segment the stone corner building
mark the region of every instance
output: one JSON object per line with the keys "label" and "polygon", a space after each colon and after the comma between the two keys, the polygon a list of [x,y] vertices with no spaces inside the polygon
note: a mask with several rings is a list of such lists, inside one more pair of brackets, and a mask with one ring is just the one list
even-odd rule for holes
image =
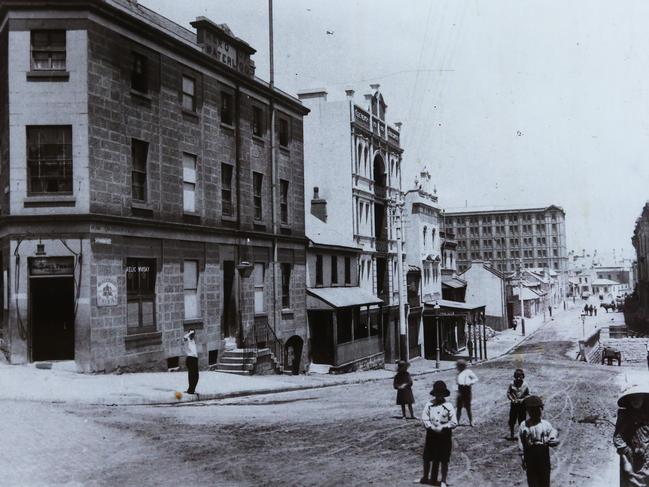
{"label": "stone corner building", "polygon": [[626,300],[624,309],[625,321],[628,327],[638,333],[645,334],[649,333],[649,201],[644,206],[640,215],[636,221],[632,242],[636,252],[637,262],[635,290],[633,294]]}
{"label": "stone corner building", "polygon": [[[174,367],[182,353],[182,335],[196,328],[201,366],[218,362],[226,348],[257,345],[274,349],[276,363],[301,356],[306,338],[303,140],[302,121],[307,112],[300,102],[255,77],[254,50],[225,26],[201,17],[191,24],[196,31],[184,29],[132,0],[6,1],[0,3],[0,179],[2,183],[0,242],[3,281],[2,344],[11,363],[47,360],[75,360],[80,371]],[[271,122],[275,127],[275,141],[271,140]]]}

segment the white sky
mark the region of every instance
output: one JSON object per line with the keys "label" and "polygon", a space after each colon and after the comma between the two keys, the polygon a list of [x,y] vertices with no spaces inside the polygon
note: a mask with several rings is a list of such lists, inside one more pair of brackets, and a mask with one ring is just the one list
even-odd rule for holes
{"label": "white sky", "polygon": [[[567,211],[568,249],[600,249],[600,254],[624,247],[626,257],[632,254],[630,239],[635,221],[649,195],[649,7],[647,0],[527,0],[274,0],[276,86],[292,94],[304,88],[327,88],[330,99],[344,97],[344,88],[353,87],[360,102],[372,82],[380,83],[388,107],[388,121],[402,121],[406,179],[403,186],[408,186],[425,163],[432,174],[443,206],[450,206],[557,204]],[[267,0],[139,0],[144,4],[185,26],[200,14],[229,25],[233,32],[256,48],[257,75],[268,80]]]}

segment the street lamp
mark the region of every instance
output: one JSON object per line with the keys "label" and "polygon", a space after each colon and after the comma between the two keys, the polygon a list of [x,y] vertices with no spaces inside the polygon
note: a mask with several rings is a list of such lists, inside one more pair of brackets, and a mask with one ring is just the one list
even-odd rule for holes
{"label": "street lamp", "polygon": [[585,319],[586,315],[587,314],[583,313],[579,316],[581,316],[582,324],[582,338],[586,339],[585,338]]}
{"label": "street lamp", "polygon": [[405,300],[402,295],[402,291],[404,275],[403,268],[402,243],[403,215],[404,201],[399,198],[392,197],[388,201],[388,206],[394,227],[397,250],[397,282],[399,315],[399,323],[400,339],[399,344],[400,356],[402,360],[408,361],[409,356],[408,329],[407,325]]}
{"label": "street lamp", "polygon": [[440,306],[436,300],[434,307],[433,306],[435,318],[436,332],[436,369],[440,369],[440,341],[439,318],[439,314]]}

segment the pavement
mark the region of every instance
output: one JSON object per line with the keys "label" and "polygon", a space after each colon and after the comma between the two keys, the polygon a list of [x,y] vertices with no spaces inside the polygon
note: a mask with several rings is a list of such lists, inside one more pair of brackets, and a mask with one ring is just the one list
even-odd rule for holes
{"label": "pavement", "polygon": [[[306,374],[302,375],[264,375],[242,376],[213,371],[201,371],[196,395],[183,394],[187,384],[186,372],[158,372],[115,374],[81,374],[76,372],[74,362],[54,363],[53,369],[40,369],[32,365],[11,365],[0,363],[0,381],[2,388],[0,399],[57,403],[71,403],[105,405],[129,405],[164,404],[223,399],[243,396],[293,391],[354,384],[392,379],[394,373],[393,366],[387,364],[385,369],[370,370],[337,375]],[[487,355],[490,360],[500,357],[531,336],[544,324],[544,316],[539,316],[525,320],[526,337],[522,336],[520,328],[516,330],[511,329],[498,333],[488,341]],[[453,369],[455,361],[442,361],[438,370],[435,361],[421,358],[412,360],[410,372],[415,376]],[[557,318],[566,311],[560,310],[555,313]]]}

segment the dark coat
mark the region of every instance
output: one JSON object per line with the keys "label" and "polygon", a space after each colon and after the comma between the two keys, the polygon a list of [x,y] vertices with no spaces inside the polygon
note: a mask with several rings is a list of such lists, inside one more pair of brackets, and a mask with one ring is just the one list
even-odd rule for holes
{"label": "dark coat", "polygon": [[[393,387],[397,390],[396,404],[401,405],[408,404],[412,404],[415,402],[412,390],[413,381],[410,375],[407,371],[400,371],[395,375],[393,383]],[[405,383],[406,387],[400,389],[399,386],[405,385]]]}

